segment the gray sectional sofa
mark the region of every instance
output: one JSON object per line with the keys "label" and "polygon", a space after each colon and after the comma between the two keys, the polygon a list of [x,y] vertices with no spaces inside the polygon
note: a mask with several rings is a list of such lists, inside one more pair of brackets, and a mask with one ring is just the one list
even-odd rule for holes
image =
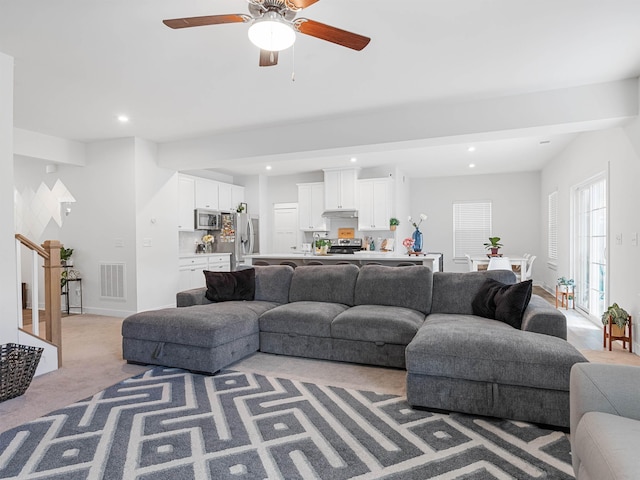
{"label": "gray sectional sofa", "polygon": [[276,266],[255,267],[255,293],[251,301],[228,301],[213,303],[206,298],[206,287],[177,294],[178,308],[137,313],[123,321],[123,356],[132,363],[158,364],[213,373],[258,350],[269,353],[351,362],[407,369],[407,397],[411,405],[432,409],[452,410],[564,426],[569,426],[569,373],[573,364],[587,360],[566,341],[566,321],[564,316],[541,298],[533,295],[524,312],[521,328],[473,314],[473,301],[488,278],[507,284],[516,283],[511,271],[455,273],[435,272],[424,266],[403,267],[333,265],[300,267]]}

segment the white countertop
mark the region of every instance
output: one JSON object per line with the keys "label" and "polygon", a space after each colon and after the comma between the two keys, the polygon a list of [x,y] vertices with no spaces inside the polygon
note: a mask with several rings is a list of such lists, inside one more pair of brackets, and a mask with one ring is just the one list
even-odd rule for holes
{"label": "white countertop", "polygon": [[353,254],[335,254],[319,255],[296,253],[282,253],[262,254],[244,255],[248,258],[263,259],[312,259],[317,258],[318,260],[325,259],[367,260],[382,260],[399,261],[408,259],[418,261],[426,259],[435,260],[440,259],[440,254],[427,254],[418,256],[403,254],[394,252],[360,251]]}
{"label": "white countertop", "polygon": [[221,252],[219,253],[190,253],[192,254],[187,253],[183,253],[179,254],[179,258],[204,257],[202,258],[205,258],[215,256],[231,255],[231,253],[227,252],[228,253]]}

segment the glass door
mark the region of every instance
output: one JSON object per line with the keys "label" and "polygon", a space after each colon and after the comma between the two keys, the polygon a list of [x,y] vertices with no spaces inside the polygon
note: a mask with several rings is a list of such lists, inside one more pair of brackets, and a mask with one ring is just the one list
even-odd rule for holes
{"label": "glass door", "polygon": [[576,306],[591,315],[598,318],[604,310],[606,303],[607,267],[606,263],[607,245],[607,207],[606,180],[605,176],[601,175],[576,188],[573,205],[575,225],[574,238],[574,259],[576,287]]}

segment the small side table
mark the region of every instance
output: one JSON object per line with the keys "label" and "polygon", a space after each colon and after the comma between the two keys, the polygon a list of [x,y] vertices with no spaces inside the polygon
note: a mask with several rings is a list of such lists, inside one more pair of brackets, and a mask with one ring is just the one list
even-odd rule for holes
{"label": "small side table", "polygon": [[575,290],[574,286],[567,286],[565,290],[561,290],[557,284],[556,287],[556,295],[555,304],[557,309],[560,303],[560,307],[563,307],[568,310],[569,300],[573,301],[572,302],[572,308],[575,309]]}
{"label": "small side table", "polygon": [[[82,278],[70,278],[72,279],[67,279],[63,288],[62,295],[66,297],[66,312],[68,316],[70,314],[70,310],[75,308],[79,309],[79,313],[82,314],[83,312],[82,284]],[[70,282],[77,282],[79,294],[80,305],[70,306]]]}
{"label": "small side table", "polygon": [[603,348],[607,348],[607,340],[609,340],[608,345],[608,350],[612,351],[612,342],[616,340],[621,340],[623,343],[623,348],[627,349],[626,343],[629,342],[629,353],[632,353],[632,316],[628,316],[628,322],[624,329],[620,329],[610,318],[608,324],[604,325],[603,334]]}

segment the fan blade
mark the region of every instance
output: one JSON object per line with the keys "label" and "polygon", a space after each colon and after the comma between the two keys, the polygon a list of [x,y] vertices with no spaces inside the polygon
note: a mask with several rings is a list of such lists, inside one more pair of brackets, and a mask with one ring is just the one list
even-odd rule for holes
{"label": "fan blade", "polygon": [[260,57],[259,66],[264,67],[277,65],[278,61],[278,52],[276,51],[260,50]]}
{"label": "fan blade", "polygon": [[301,33],[308,35],[359,51],[363,49],[367,46],[371,39],[354,33],[350,32],[315,21],[301,18],[296,20],[294,23],[295,28]]}
{"label": "fan blade", "polygon": [[308,7],[318,2],[320,0],[285,0],[285,4],[289,7],[293,6],[295,8],[291,8],[295,10],[300,10]]}
{"label": "fan blade", "polygon": [[164,20],[163,23],[167,26],[174,29],[202,26],[231,23],[243,23],[248,21],[252,18],[250,16],[239,14],[229,14],[225,15],[218,15],[194,17]]}

